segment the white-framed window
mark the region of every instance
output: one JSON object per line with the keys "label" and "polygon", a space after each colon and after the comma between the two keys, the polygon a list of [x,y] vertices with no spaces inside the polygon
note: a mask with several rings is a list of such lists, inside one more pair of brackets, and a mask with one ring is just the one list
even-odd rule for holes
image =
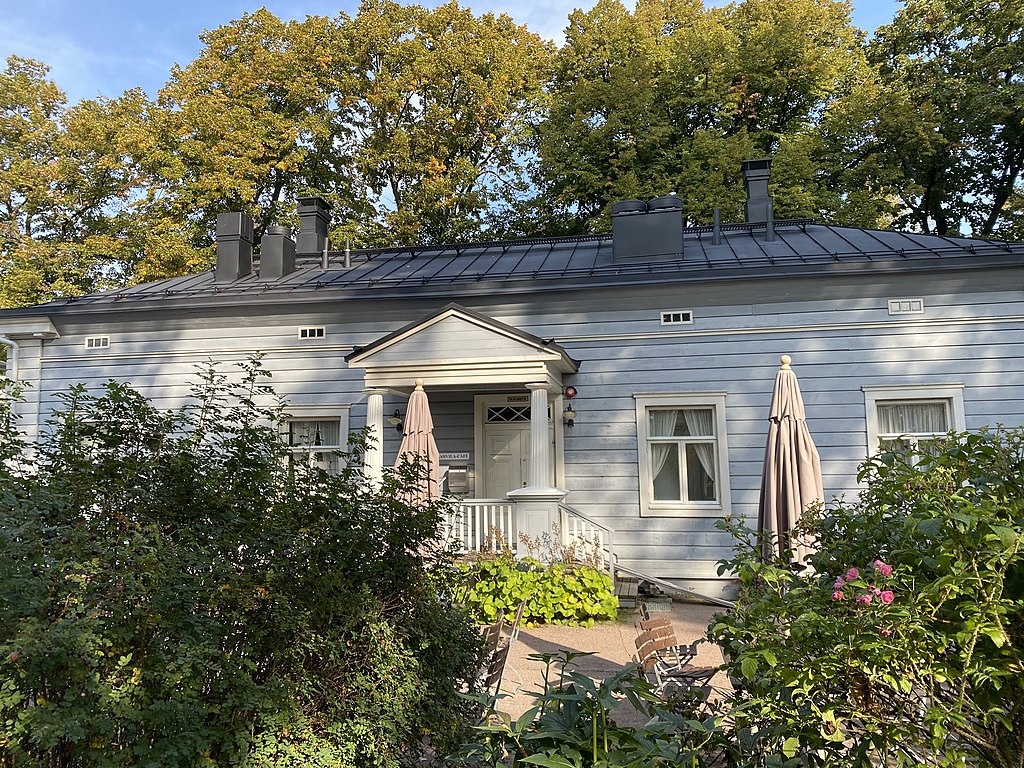
{"label": "white-framed window", "polygon": [[869,455],[884,449],[903,448],[920,448],[951,431],[965,431],[963,384],[944,385],[916,385],[885,387],[864,387],[866,406],[867,446]]}
{"label": "white-framed window", "polygon": [[342,467],[342,455],[347,449],[349,430],[349,409],[346,405],[337,407],[306,407],[299,409],[287,419],[284,425],[284,437],[293,461],[303,461],[315,464],[332,474],[339,472]]}
{"label": "white-framed window", "polygon": [[300,327],[297,331],[297,337],[303,340],[324,339],[326,334],[325,327],[321,326],[315,327]]}
{"label": "white-framed window", "polygon": [[700,516],[705,514],[726,515],[730,509],[730,497],[724,393],[700,393],[696,394],[661,394],[635,395],[636,407],[641,514],[647,516]]}
{"label": "white-framed window", "polygon": [[85,338],[85,349],[106,349],[110,347],[110,336],[90,336]]}

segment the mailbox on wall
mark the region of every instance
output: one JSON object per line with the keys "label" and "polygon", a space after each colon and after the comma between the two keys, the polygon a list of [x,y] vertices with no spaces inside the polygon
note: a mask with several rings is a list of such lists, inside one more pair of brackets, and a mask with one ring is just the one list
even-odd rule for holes
{"label": "mailbox on wall", "polygon": [[442,476],[446,479],[444,491],[451,494],[468,497],[472,497],[475,491],[475,479],[473,467],[470,463],[471,456],[470,452],[458,452],[454,453],[440,453],[440,459],[442,470]]}

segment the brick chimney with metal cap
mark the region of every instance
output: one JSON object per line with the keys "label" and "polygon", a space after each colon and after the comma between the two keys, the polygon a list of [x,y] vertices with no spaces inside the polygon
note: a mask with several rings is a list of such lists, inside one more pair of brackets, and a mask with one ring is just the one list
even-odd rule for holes
{"label": "brick chimney with metal cap", "polygon": [[742,161],[742,172],[747,198],[745,205],[745,223],[757,223],[768,222],[771,216],[771,209],[772,199],[767,191],[772,159],[768,157]]}
{"label": "brick chimney with metal cap", "polygon": [[251,273],[252,267],[253,235],[253,223],[250,215],[240,212],[218,213],[216,230],[217,260],[215,276],[215,283],[232,282]]}
{"label": "brick chimney with metal cap", "polygon": [[296,244],[296,252],[303,254],[321,253],[327,248],[331,205],[319,196],[298,197],[299,232]]}

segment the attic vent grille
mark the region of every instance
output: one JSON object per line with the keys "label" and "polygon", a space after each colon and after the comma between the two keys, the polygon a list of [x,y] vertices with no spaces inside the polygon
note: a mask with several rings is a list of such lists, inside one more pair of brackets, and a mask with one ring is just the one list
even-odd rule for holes
{"label": "attic vent grille", "polygon": [[693,320],[692,310],[672,310],[661,312],[661,325],[671,325],[692,324]]}
{"label": "attic vent grille", "polygon": [[917,298],[911,299],[890,299],[888,302],[888,315],[915,314],[924,314],[924,308],[923,299]]}
{"label": "attic vent grille", "polygon": [[325,327],[306,327],[298,329],[298,339],[320,339],[325,338]]}
{"label": "attic vent grille", "polygon": [[110,336],[92,336],[85,338],[85,349],[104,349],[110,347]]}

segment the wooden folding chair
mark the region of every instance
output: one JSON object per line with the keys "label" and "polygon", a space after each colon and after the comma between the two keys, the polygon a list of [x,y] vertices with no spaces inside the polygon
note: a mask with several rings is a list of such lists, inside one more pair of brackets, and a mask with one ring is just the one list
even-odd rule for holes
{"label": "wooden folding chair", "polygon": [[484,639],[488,657],[494,653],[501,639],[502,632],[504,625],[504,616],[500,614],[496,621],[492,624],[479,628]]}
{"label": "wooden folding chair", "polygon": [[494,623],[481,628],[481,632],[485,641],[486,655],[488,660],[481,674],[482,687],[488,693],[492,700],[497,697],[504,672],[510,648],[517,641],[525,608],[525,600],[519,604],[509,628],[509,634],[507,638],[502,636],[505,627],[504,614],[500,615]]}
{"label": "wooden folding chair", "polygon": [[482,687],[492,703],[497,699],[509,651],[509,644],[503,642],[492,652],[482,679]]}
{"label": "wooden folding chair", "polygon": [[696,645],[683,646],[677,643],[674,632],[667,632],[664,627],[651,629],[641,629],[635,640],[637,651],[637,662],[654,687],[656,693],[663,695],[674,689],[685,691],[697,691],[705,701],[711,692],[711,680],[718,671],[718,667],[698,666],[691,663],[696,653]]}

